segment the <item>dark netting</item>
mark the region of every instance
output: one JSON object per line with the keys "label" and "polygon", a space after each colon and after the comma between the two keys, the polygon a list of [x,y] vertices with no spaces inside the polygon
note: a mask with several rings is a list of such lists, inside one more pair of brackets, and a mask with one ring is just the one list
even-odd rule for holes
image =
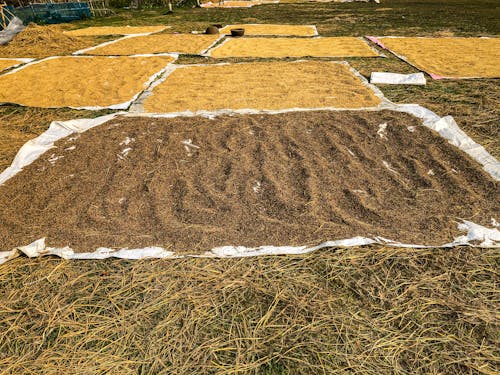
{"label": "dark netting", "polygon": [[9,7],[10,11],[22,20],[24,24],[28,24],[29,22],[33,22],[41,24],[53,24],[67,22],[80,19],[91,18],[91,12],[87,2],[70,2],[67,3],[32,4],[28,6],[15,8]]}

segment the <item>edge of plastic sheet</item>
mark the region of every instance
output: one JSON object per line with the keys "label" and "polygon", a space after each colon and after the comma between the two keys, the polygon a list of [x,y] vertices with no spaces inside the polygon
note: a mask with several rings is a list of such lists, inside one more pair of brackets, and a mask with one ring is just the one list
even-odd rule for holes
{"label": "edge of plastic sheet", "polygon": [[17,68],[22,65],[25,64],[29,63],[35,60],[34,58],[0,58],[0,61],[4,61],[8,60],[13,61],[11,60],[18,61],[20,62],[0,70],[0,74],[5,71],[9,69],[12,69]]}
{"label": "edge of plastic sheet", "polygon": [[[128,101],[107,106],[85,106],[77,107],[73,106],[57,107],[46,107],[49,108],[69,108],[81,110],[102,110],[106,109],[119,110],[124,110],[130,107],[135,100],[137,100],[144,91],[148,89],[150,85],[156,81],[164,72],[168,70],[170,66],[174,64],[178,57],[177,54],[166,53],[164,54],[141,54],[126,56],[98,56],[96,57],[115,58],[122,58],[126,57],[130,58],[145,57],[155,57],[166,56],[171,57],[174,59],[167,63],[165,67],[151,75],[146,82],[143,83],[143,89],[138,92]],[[94,58],[97,56],[81,55],[72,55],[68,56],[53,56],[31,62],[9,71],[2,76],[6,76],[15,73],[29,66],[37,64],[48,60],[60,58]],[[10,104],[16,104],[22,106],[26,106],[18,103],[13,102]],[[9,104],[4,102],[0,104]]]}
{"label": "edge of plastic sheet", "polygon": [[[214,45],[206,50],[202,55],[206,57],[213,57],[212,53],[219,48],[234,38],[229,37],[225,39],[221,44],[214,43]],[[380,57],[384,58],[386,56],[371,45],[362,37],[352,37],[363,42],[370,50],[376,54],[376,56],[366,56],[366,58],[371,58]],[[319,36],[319,34],[312,36],[307,37],[301,36],[291,36],[293,37],[303,39],[314,39],[335,38],[339,38],[334,36]],[[330,56],[319,56],[322,58],[342,58],[357,57],[355,56],[340,56],[332,55]],[[308,56],[281,56],[283,57],[276,57],[280,59],[293,58],[303,58]],[[271,35],[252,35],[252,37],[260,37],[265,38]],[[225,56],[223,57],[215,57],[213,58],[220,59],[224,59],[234,57],[232,56]],[[259,56],[253,56],[250,58],[259,58]],[[222,35],[226,36],[225,34]]]}
{"label": "edge of plastic sheet", "polygon": [[[285,34],[251,34],[251,36],[276,36],[278,37],[283,36],[304,37],[308,37],[319,36],[316,25],[307,25],[285,24],[272,24],[252,23],[248,23],[244,24],[229,24],[224,26],[220,31],[224,30],[226,28],[231,28],[240,27],[244,25],[253,26],[300,26],[307,27],[313,30],[313,35],[307,35]],[[229,34],[221,32],[221,34],[226,35],[231,35],[229,29]]]}
{"label": "edge of plastic sheet", "polygon": [[[152,258],[170,259],[189,258],[237,258],[263,256],[292,255],[298,255],[310,253],[325,248],[334,248],[373,245],[380,245],[403,248],[449,248],[459,246],[471,246],[487,248],[495,248],[500,246],[500,231],[496,228],[487,228],[469,221],[464,221],[458,225],[458,229],[466,234],[457,237],[451,242],[436,246],[431,246],[399,243],[382,237],[369,238],[360,236],[344,239],[324,242],[316,246],[275,246],[267,245],[255,247],[235,246],[222,246],[213,248],[201,254],[182,254],[155,246],[135,249],[123,248],[117,250],[103,247],[99,247],[93,252],[76,253],[69,247],[59,248],[46,246],[44,237],[25,246],[20,246],[9,251],[0,251],[0,265],[23,254],[31,258],[49,255],[54,255],[64,259],[83,260],[100,260],[110,258],[132,259],[136,260]],[[475,246],[475,242],[480,243]]]}
{"label": "edge of plastic sheet", "polygon": [[[386,46],[379,38],[388,38],[392,39],[409,38],[402,36],[365,36],[366,39],[369,40],[384,49],[388,51],[398,58],[416,69],[429,75],[432,79],[436,80],[449,79],[483,79],[487,77],[474,76],[466,77],[459,77],[443,76],[430,72],[419,67],[413,63],[409,61],[407,57],[396,52]],[[430,37],[411,37],[416,38],[424,39]],[[488,37],[481,37],[481,39],[493,39]]]}
{"label": "edge of plastic sheet", "polygon": [[403,74],[387,72],[371,72],[370,83],[375,84],[381,84],[404,85],[426,85],[426,79],[424,73],[421,72],[409,74]]}

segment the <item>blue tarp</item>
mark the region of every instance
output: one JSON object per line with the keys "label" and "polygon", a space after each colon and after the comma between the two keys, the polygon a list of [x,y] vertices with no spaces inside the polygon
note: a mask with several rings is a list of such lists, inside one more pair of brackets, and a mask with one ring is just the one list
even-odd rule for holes
{"label": "blue tarp", "polygon": [[58,3],[38,4],[34,4],[24,7],[13,8],[9,7],[11,12],[22,20],[24,24],[28,24],[29,22],[33,22],[43,24],[51,24],[62,23],[80,19],[91,18],[91,12],[87,2],[70,2],[68,3]]}

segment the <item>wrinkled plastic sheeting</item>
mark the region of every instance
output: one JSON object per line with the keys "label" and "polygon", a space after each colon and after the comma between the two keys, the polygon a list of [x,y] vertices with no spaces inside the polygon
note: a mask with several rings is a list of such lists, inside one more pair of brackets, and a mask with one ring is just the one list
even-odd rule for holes
{"label": "wrinkled plastic sheeting", "polygon": [[408,85],[426,85],[426,79],[423,73],[403,74],[384,72],[372,72],[371,74],[370,83],[375,84],[385,84]]}
{"label": "wrinkled plastic sheeting", "polygon": [[458,225],[458,229],[466,234],[455,238],[452,242],[437,246],[431,246],[399,243],[382,237],[368,238],[359,236],[351,238],[324,242],[314,247],[302,246],[260,246],[256,247],[234,246],[228,246],[216,247],[201,254],[179,254],[161,247],[149,247],[134,249],[123,248],[118,250],[103,247],[97,248],[94,252],[82,253],[76,253],[69,247],[60,248],[46,247],[44,237],[26,246],[21,246],[10,251],[0,252],[0,264],[16,257],[21,253],[31,258],[47,255],[54,255],[66,259],[74,259],[85,260],[96,259],[100,260],[109,258],[136,259],[157,258],[161,259],[198,258],[237,258],[261,256],[292,255],[298,255],[310,253],[325,248],[332,248],[362,246],[376,244],[394,247],[409,248],[434,248],[438,247],[447,248],[464,245],[491,248],[500,246],[500,232],[497,227],[487,228],[469,221],[464,221]]}
{"label": "wrinkled plastic sheeting", "polygon": [[16,35],[25,29],[25,27],[21,19],[17,17],[14,17],[10,22],[6,29],[0,31],[0,45],[4,45],[9,43]]}

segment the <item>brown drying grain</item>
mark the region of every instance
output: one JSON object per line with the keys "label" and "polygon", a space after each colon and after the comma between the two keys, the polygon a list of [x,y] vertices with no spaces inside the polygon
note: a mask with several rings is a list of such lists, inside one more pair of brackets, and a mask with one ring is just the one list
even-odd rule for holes
{"label": "brown drying grain", "polygon": [[[458,235],[457,223],[464,218],[487,226],[499,211],[498,186],[475,162],[409,115],[390,111],[364,112],[339,112],[319,111],[273,115],[227,116],[214,119],[198,118],[120,118],[75,137],[57,142],[56,147],[0,187],[0,250],[7,250],[47,236],[49,246],[69,246],[79,252],[90,252],[101,246],[110,248],[160,246],[180,252],[200,253],[216,246],[307,245],[356,236],[379,236],[408,243],[434,245],[446,243]],[[380,124],[387,124],[386,130],[380,132]]]}

